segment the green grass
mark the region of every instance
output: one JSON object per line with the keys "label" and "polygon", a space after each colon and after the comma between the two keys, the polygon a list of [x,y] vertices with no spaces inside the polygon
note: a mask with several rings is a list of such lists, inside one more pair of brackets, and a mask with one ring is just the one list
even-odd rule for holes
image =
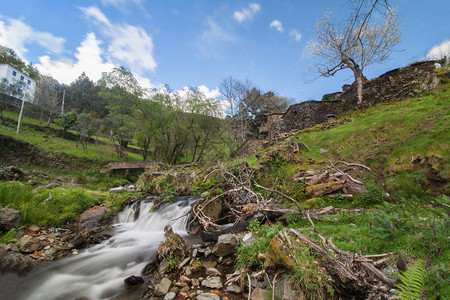
{"label": "green grass", "polygon": [[20,226],[28,226],[33,224],[37,224],[41,226],[61,226],[73,223],[81,212],[95,205],[103,203],[107,206],[112,209],[111,214],[116,214],[121,210],[130,198],[139,196],[137,192],[132,193],[128,192],[114,193],[104,192],[78,187],[71,187],[63,186],[51,189],[34,189],[32,186],[18,182],[10,183],[6,183],[0,182],[0,207],[9,207],[21,211],[22,215]]}
{"label": "green grass", "polygon": [[[16,128],[7,126],[0,125],[0,135],[10,136],[17,140],[29,143],[39,148],[52,153],[64,153],[75,158],[81,159],[85,158],[91,160],[95,163],[103,165],[110,161],[119,161],[119,160],[115,152],[113,152],[110,146],[101,144],[97,145],[93,144],[88,144],[87,148],[87,152],[84,152],[80,144],[77,148],[77,142],[59,137],[51,136],[41,131],[35,130],[29,127],[24,124],[21,129],[20,133],[16,135]],[[142,160],[141,155],[133,153],[129,153],[128,161],[137,161]]]}

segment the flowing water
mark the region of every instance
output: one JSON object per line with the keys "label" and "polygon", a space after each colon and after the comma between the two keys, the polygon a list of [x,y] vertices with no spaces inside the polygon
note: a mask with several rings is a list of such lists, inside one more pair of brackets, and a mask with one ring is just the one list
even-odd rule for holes
{"label": "flowing water", "polygon": [[73,300],[79,297],[87,297],[91,299],[135,299],[140,291],[130,291],[124,288],[124,279],[131,275],[139,275],[146,264],[150,260],[156,255],[156,249],[164,237],[163,228],[168,224],[172,225],[173,230],[182,236],[186,237],[186,230],[188,223],[188,214],[190,210],[190,204],[195,200],[189,199],[165,206],[151,213],[153,203],[144,201],[137,202],[128,207],[118,215],[118,222],[115,226],[115,235],[108,240],[71,257],[63,259],[46,267],[34,271],[25,277],[18,277],[11,274],[1,277],[1,285],[4,285],[3,291],[0,287],[0,299],[18,299],[23,300],[50,299]]}

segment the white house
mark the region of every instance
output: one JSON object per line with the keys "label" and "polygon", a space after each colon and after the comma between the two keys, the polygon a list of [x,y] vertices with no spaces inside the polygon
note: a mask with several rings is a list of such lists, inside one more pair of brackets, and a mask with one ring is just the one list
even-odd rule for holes
{"label": "white house", "polygon": [[32,79],[29,75],[13,67],[8,64],[0,64],[0,79],[6,78],[9,84],[11,85],[19,81],[24,82],[23,89],[22,87],[23,92],[18,99],[22,100],[25,96],[25,101],[33,102],[35,93],[36,85],[36,81]]}

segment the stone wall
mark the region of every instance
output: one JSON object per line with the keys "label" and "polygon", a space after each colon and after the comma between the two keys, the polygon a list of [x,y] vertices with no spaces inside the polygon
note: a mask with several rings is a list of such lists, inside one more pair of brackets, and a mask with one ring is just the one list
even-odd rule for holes
{"label": "stone wall", "polygon": [[[440,86],[440,80],[437,75],[435,61],[426,61],[413,64],[406,67],[392,70],[380,76],[367,81],[363,85],[363,102],[364,107],[369,107],[379,103],[388,102],[400,101],[434,89]],[[342,93],[334,99],[341,100],[343,112],[357,108],[356,89],[356,84],[344,88]]]}
{"label": "stone wall", "polygon": [[318,124],[328,122],[332,118],[339,117],[342,113],[342,107],[340,101],[306,101],[290,106],[283,116],[282,119],[281,132],[289,132],[295,130],[300,130],[311,127]]}

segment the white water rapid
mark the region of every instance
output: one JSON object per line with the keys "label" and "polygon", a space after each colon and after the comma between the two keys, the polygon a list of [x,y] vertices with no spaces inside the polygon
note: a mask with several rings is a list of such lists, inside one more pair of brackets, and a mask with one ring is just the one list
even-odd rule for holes
{"label": "white water rapid", "polygon": [[129,291],[124,286],[124,279],[132,275],[140,275],[147,262],[153,258],[159,244],[164,238],[163,228],[168,224],[172,225],[173,230],[182,236],[187,236],[186,229],[188,222],[188,215],[193,199],[189,199],[165,206],[151,213],[152,202],[140,201],[128,207],[118,215],[118,223],[114,225],[116,233],[110,239],[69,258],[65,258],[47,267],[32,272],[26,277],[18,280],[13,292],[9,291],[4,299],[36,300],[38,299],[73,300],[84,297],[88,299],[137,299],[139,291]]}

